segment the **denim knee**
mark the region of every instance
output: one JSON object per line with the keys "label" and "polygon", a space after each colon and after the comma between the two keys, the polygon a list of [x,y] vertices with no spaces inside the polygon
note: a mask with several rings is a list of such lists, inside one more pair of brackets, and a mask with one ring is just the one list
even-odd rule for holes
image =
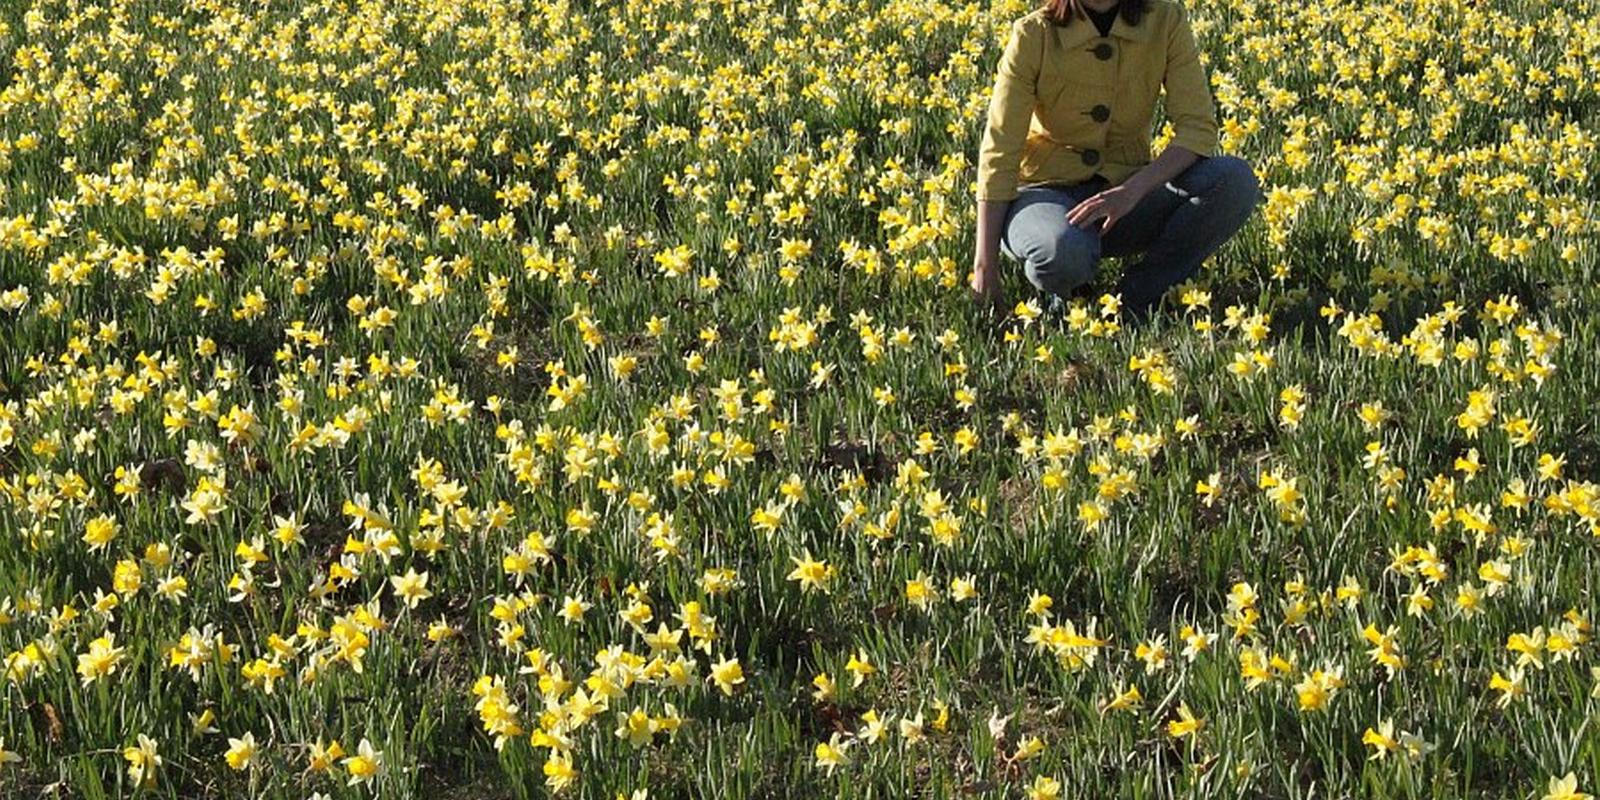
{"label": "denim knee", "polygon": [[1058,236],[1045,241],[1032,252],[1027,254],[1025,272],[1028,279],[1039,290],[1059,294],[1064,294],[1081,285],[1090,282],[1093,278],[1099,256],[1097,241],[1088,235],[1073,235],[1073,230],[1069,229]]}
{"label": "denim knee", "polygon": [[1238,156],[1230,155],[1219,155],[1208,158],[1206,167],[1217,175],[1215,182],[1207,193],[1216,202],[1239,209],[1246,214],[1262,200],[1263,196],[1259,180],[1248,161]]}

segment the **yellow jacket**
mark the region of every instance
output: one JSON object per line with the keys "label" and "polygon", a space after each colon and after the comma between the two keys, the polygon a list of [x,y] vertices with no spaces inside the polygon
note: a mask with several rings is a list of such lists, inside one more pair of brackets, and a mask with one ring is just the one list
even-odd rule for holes
{"label": "yellow jacket", "polygon": [[996,74],[977,164],[977,200],[1009,201],[1016,197],[1019,185],[1039,183],[1076,183],[1101,173],[1115,186],[1151,161],[1154,103],[1163,86],[1166,92],[1165,112],[1175,131],[1170,143],[1209,157],[1216,154],[1218,130],[1214,101],[1185,8],[1173,0],[1151,0],[1147,12],[1134,27],[1117,15],[1108,37],[1102,37],[1089,19],[1075,19],[1067,26],[1054,25],[1043,8],[1014,20]]}

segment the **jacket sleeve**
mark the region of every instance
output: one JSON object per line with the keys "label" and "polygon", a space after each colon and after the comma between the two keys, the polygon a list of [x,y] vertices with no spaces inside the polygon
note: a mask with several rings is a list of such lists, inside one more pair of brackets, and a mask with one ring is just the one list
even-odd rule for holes
{"label": "jacket sleeve", "polygon": [[1166,97],[1165,114],[1172,123],[1174,134],[1168,145],[1177,145],[1203,156],[1215,156],[1218,146],[1218,128],[1215,105],[1194,33],[1190,25],[1188,10],[1178,4],[1178,13],[1169,33],[1166,68],[1163,80]]}
{"label": "jacket sleeve", "polygon": [[982,201],[1009,201],[1016,198],[1021,155],[1036,101],[1036,88],[1040,65],[1041,40],[1019,19],[1012,23],[1007,41],[997,67],[977,163],[977,200]]}

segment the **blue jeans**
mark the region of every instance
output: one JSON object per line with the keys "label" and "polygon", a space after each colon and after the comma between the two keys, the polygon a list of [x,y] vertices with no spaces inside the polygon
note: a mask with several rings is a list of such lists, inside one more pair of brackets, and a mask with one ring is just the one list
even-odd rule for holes
{"label": "blue jeans", "polygon": [[1053,295],[1052,304],[1093,280],[1101,256],[1121,257],[1142,251],[1142,260],[1128,266],[1116,291],[1121,293],[1123,309],[1138,318],[1156,306],[1168,289],[1194,275],[1205,260],[1242,227],[1264,195],[1248,162],[1234,155],[1201,157],[1163,187],[1152,190],[1106,234],[1100,234],[1101,219],[1087,229],[1067,223],[1066,214],[1080,202],[1105,188],[1109,182],[1099,175],[1078,184],[1022,187],[1007,211],[1001,239],[1001,252],[1012,260],[1022,260],[1028,280],[1042,292]]}

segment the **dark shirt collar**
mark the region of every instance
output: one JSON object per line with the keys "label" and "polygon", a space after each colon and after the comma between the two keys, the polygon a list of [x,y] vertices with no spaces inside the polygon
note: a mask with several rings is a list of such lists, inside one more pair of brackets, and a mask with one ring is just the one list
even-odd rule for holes
{"label": "dark shirt collar", "polygon": [[[1067,26],[1058,25],[1054,26],[1060,44],[1070,47],[1083,44],[1091,39],[1098,38],[1098,31],[1090,21],[1080,19]],[[1151,28],[1150,12],[1143,15],[1138,25],[1131,25],[1119,14],[1115,19],[1109,33],[1110,37],[1133,41],[1143,41],[1148,39]]]}

